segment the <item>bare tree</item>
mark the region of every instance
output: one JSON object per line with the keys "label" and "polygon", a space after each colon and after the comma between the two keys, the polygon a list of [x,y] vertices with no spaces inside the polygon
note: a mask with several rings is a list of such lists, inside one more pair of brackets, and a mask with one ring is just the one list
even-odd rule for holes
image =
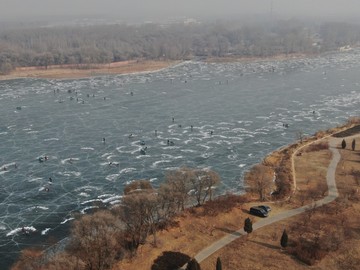
{"label": "bare tree", "polygon": [[302,143],[304,138],[304,133],[301,131],[297,131],[296,135],[298,140],[301,142],[299,143]]}
{"label": "bare tree", "polygon": [[220,178],[218,174],[212,171],[208,170],[195,169],[195,170],[189,172],[190,176],[190,181],[191,181],[194,192],[195,198],[198,205],[199,205],[203,204],[206,200],[208,195],[211,201],[212,195],[212,188],[220,182]]}
{"label": "bare tree", "polygon": [[169,192],[168,196],[172,197],[174,201],[177,205],[178,210],[184,210],[185,206],[188,201],[189,197],[189,193],[191,189],[191,183],[190,179],[191,175],[191,168],[183,167],[178,170],[169,172],[166,176],[165,182],[163,186],[163,192],[165,189]]}
{"label": "bare tree", "polygon": [[154,238],[154,246],[157,242],[156,234],[159,223],[163,220],[164,216],[161,207],[158,194],[154,191],[147,190],[142,192],[127,195],[123,198],[122,205],[115,212],[119,213],[121,220],[126,224],[126,232],[127,238],[130,244],[129,249],[135,252],[139,245],[145,242],[146,238],[149,234],[152,234]]}
{"label": "bare tree", "polygon": [[264,201],[266,198],[266,194],[270,194],[271,188],[273,184],[273,176],[272,172],[270,168],[261,164],[257,164],[259,165],[256,165],[248,172],[247,177],[250,191],[258,194],[261,201]]}
{"label": "bare tree", "polygon": [[108,211],[99,211],[92,215],[86,215],[74,222],[71,232],[71,242],[69,246],[69,252],[83,261],[85,265],[85,269],[92,270],[102,270],[111,268],[116,258],[123,256],[123,226],[119,219],[118,219]]}

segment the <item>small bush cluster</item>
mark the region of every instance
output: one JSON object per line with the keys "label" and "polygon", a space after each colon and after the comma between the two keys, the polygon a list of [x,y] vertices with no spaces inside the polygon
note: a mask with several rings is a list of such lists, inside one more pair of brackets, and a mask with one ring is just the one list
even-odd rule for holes
{"label": "small bush cluster", "polygon": [[334,205],[328,205],[321,207],[308,209],[301,220],[295,223],[290,226],[291,236],[298,236],[293,238],[291,243],[287,249],[289,253],[293,255],[300,260],[309,265],[313,265],[331,252],[337,251],[344,242],[352,236],[352,229],[346,221],[345,216],[341,214],[347,206],[342,202],[338,202]]}
{"label": "small bush cluster", "polygon": [[294,246],[289,249],[290,254],[294,255],[295,256],[300,260],[305,263],[309,265],[314,265],[317,260],[321,260],[326,254],[326,252],[322,250],[321,250],[320,246],[317,242],[312,240],[302,239],[300,244],[300,241],[295,243]]}
{"label": "small bush cluster", "polygon": [[201,214],[207,216],[215,216],[221,213],[230,211],[235,207],[248,201],[248,199],[246,195],[242,196],[231,194],[225,194],[227,195],[220,196],[216,198],[212,201],[207,201],[203,206],[203,210]]}
{"label": "small bush cluster", "polygon": [[315,152],[323,150],[325,150],[329,149],[329,143],[327,142],[319,142],[321,143],[312,144],[307,147],[306,152]]}

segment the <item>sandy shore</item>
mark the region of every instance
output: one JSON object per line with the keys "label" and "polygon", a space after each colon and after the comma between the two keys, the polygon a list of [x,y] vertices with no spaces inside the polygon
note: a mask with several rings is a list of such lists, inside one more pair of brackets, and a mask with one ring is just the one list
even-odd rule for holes
{"label": "sandy shore", "polygon": [[91,77],[113,74],[124,74],[155,71],[163,69],[179,63],[179,61],[163,61],[141,60],[134,60],[132,61],[125,61],[106,64],[100,64],[87,66],[71,65],[65,65],[61,66],[55,65],[46,68],[40,67],[20,67],[15,69],[14,71],[7,75],[0,75],[0,80],[8,80],[20,78],[37,78],[60,79],[73,79]]}

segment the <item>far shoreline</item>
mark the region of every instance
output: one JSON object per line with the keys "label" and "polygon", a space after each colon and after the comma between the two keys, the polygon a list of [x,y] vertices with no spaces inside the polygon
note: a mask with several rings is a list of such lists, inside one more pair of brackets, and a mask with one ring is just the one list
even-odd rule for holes
{"label": "far shoreline", "polygon": [[[101,64],[79,64],[51,65],[46,67],[42,66],[18,67],[6,75],[0,75],[0,81],[30,78],[53,79],[65,80],[68,79],[78,79],[96,77],[110,75],[121,75],[141,73],[152,72],[156,72],[173,66],[188,60],[192,60],[194,59],[174,60],[152,60],[134,59],[136,60],[131,60]],[[212,57],[198,58],[205,63],[227,63],[242,62],[246,63],[250,62],[267,61],[283,61],[291,59],[299,59],[312,58],[321,54],[306,54],[295,53],[291,54],[284,54],[262,57],[232,56]]]}
{"label": "far shoreline", "polygon": [[52,79],[57,79],[61,80],[72,79],[78,79],[96,77],[110,75],[118,75],[142,73],[159,71],[163,69],[171,67],[182,62],[183,61],[163,60],[133,60],[127,61],[115,62],[107,64],[72,65],[53,65],[46,67],[19,67],[7,75],[0,75],[0,81],[29,78]]}

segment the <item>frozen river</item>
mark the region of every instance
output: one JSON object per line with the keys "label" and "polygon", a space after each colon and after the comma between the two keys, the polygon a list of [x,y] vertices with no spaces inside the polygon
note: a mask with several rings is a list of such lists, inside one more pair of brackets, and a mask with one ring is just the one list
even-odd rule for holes
{"label": "frozen river", "polygon": [[[164,179],[166,172],[183,166],[209,168],[219,173],[223,181],[217,193],[228,191],[243,193],[243,173],[270,152],[295,140],[299,131],[309,135],[344,122],[351,116],[359,116],[360,90],[360,51],[341,53],[334,53],[311,59],[297,59],[282,61],[266,61],[246,63],[208,64],[200,62],[186,62],[174,67],[157,72],[145,74],[110,76],[76,80],[58,80],[24,79],[0,82],[0,269],[6,269],[18,254],[20,249],[33,244],[47,247],[49,236],[63,237],[73,213],[83,213],[100,204],[110,205],[118,203],[121,198],[123,187],[133,179],[148,179],[157,187]],[[28,236],[20,232],[22,227],[36,231]],[[145,156],[139,151],[147,146]]]}

